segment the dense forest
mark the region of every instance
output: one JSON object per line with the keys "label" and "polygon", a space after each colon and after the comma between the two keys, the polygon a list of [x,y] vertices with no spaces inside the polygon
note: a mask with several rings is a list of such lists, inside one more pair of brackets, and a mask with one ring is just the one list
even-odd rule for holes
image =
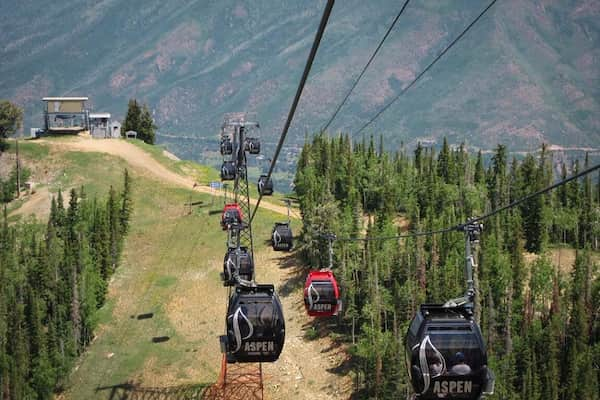
{"label": "dense forest", "polygon": [[[588,167],[588,160],[556,163],[546,147],[519,160],[509,157],[506,147],[498,145],[491,159],[486,161],[481,154],[469,155],[462,146],[452,148],[445,142],[439,151],[419,145],[410,153],[403,148],[392,155],[371,141],[353,144],[346,135],[333,138],[321,133],[305,144],[299,159],[295,184],[303,219],[300,250],[306,264],[312,268],[327,267],[327,242],[321,237],[325,232],[336,233],[334,269],[343,291],[344,313],[339,319],[341,339],[349,343],[352,367],[356,373],[356,391],[360,398],[404,398],[410,392],[403,343],[408,324],[421,302],[442,302],[461,295],[465,288],[463,271],[465,252],[464,233],[457,232],[389,240],[347,240],[351,238],[396,236],[400,233],[429,231],[456,225],[502,206]],[[476,317],[487,343],[489,363],[497,376],[494,399],[556,400],[600,399],[600,282],[597,265],[600,230],[600,187],[595,173],[559,187],[554,191],[533,198],[486,220],[476,256]],[[551,251],[564,247],[575,248],[575,265],[560,269],[551,261]]]}
{"label": "dense forest", "polygon": [[61,191],[52,199],[50,215],[46,224],[34,219],[9,225],[6,208],[0,229],[0,339],[0,399],[50,399],[55,390],[60,390],[78,354],[82,353],[93,338],[97,319],[97,310],[104,304],[108,281],[118,265],[124,237],[127,233],[132,206],[130,177],[125,169],[123,190],[119,193],[111,187],[106,200],[89,199],[82,187],[79,191],[72,189],[66,208]]}

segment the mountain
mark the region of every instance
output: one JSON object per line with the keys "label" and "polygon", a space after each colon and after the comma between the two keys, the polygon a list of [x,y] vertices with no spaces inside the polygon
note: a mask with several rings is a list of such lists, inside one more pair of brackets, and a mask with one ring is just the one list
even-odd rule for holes
{"label": "mountain", "polygon": [[[42,95],[88,95],[94,111],[106,111],[122,119],[129,98],[135,97],[149,104],[160,130],[159,140],[181,157],[206,160],[215,159],[216,137],[223,113],[242,110],[258,112],[267,149],[265,154],[270,154],[284,123],[324,7],[325,1],[260,0],[215,1],[103,0],[57,0],[50,4],[35,0],[0,4],[0,98],[8,98],[26,107],[25,128],[42,125]],[[420,140],[438,140],[445,135],[453,143],[466,142],[469,146],[489,149],[502,142],[515,151],[529,151],[546,142],[565,147],[600,147],[600,3],[595,0],[538,1],[506,0],[498,2],[423,78],[364,132],[384,136],[388,150]],[[488,4],[465,0],[411,1],[373,64],[332,125],[333,131],[355,132],[436,57]],[[348,0],[336,3],[287,140],[291,159],[296,145],[302,143],[306,134],[319,130],[342,99],[403,3],[389,0],[368,1]]]}

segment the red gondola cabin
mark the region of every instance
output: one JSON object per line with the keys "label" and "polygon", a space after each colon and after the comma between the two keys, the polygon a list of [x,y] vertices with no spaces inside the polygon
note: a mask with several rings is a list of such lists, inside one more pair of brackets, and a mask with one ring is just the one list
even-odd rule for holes
{"label": "red gondola cabin", "polygon": [[241,223],[243,219],[243,215],[241,209],[237,203],[233,203],[229,204],[226,204],[224,207],[221,220],[221,225],[224,231],[227,229],[228,225],[235,223]]}
{"label": "red gondola cabin", "polygon": [[336,315],[340,311],[341,303],[339,289],[336,279],[331,271],[311,271],[307,277],[304,290],[304,301],[307,312],[309,316],[326,317]]}

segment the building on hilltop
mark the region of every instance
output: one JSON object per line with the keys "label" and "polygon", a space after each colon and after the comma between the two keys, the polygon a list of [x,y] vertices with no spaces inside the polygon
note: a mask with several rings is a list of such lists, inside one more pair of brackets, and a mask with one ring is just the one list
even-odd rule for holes
{"label": "building on hilltop", "polygon": [[44,110],[44,130],[46,134],[57,133],[72,133],[76,134],[89,129],[89,120],[88,111],[85,107],[89,97],[45,97],[42,99],[45,103]]}
{"label": "building on hilltop", "polygon": [[121,124],[117,121],[112,121],[110,113],[89,113],[90,134],[95,138],[121,138]]}
{"label": "building on hilltop", "polygon": [[110,137],[111,129],[110,123],[111,121],[111,113],[89,113],[90,133],[94,138],[103,138]]}

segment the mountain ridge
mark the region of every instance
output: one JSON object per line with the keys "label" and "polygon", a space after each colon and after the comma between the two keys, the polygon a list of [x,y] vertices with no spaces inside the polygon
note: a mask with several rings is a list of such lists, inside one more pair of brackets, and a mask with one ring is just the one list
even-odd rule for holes
{"label": "mountain ridge", "polygon": [[[44,95],[89,95],[94,111],[109,111],[117,118],[123,118],[128,98],[135,97],[149,104],[162,134],[196,137],[197,142],[157,136],[181,157],[205,161],[216,148],[214,142],[223,113],[242,110],[255,111],[260,117],[268,155],[283,125],[325,2],[294,2],[290,0],[171,3],[109,0],[101,2],[60,0],[42,14],[36,1],[1,7],[3,29],[0,39],[5,44],[0,51],[0,97],[10,98],[26,108],[26,127],[41,125],[42,109],[39,100]],[[533,150],[543,142],[564,146],[600,148],[600,21],[600,5],[592,0],[546,1],[534,4],[521,0],[498,2],[453,49],[364,133],[384,136],[388,151],[402,144],[414,145],[419,139],[448,137],[448,141],[485,149],[504,142],[514,151]],[[354,132],[427,65],[486,5],[462,0],[435,3],[411,2],[381,51],[332,125],[332,131]],[[302,143],[305,135],[319,130],[341,99],[401,6],[391,1],[368,2],[350,1],[336,3],[286,143],[293,147]]]}

